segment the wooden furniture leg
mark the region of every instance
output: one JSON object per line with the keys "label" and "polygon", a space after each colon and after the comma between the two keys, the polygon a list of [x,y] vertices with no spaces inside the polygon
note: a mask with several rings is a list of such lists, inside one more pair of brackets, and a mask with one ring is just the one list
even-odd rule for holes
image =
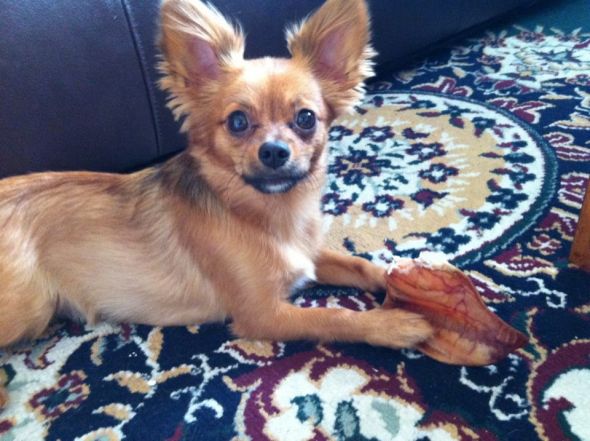
{"label": "wooden furniture leg", "polygon": [[586,190],[583,205],[580,213],[577,227],[569,258],[570,263],[574,264],[587,271],[590,271],[590,181]]}

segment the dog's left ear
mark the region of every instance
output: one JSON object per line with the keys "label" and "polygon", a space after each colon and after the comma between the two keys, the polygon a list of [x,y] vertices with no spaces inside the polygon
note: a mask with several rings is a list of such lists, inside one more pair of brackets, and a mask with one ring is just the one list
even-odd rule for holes
{"label": "dog's left ear", "polygon": [[362,97],[364,80],[373,75],[372,58],[377,54],[370,45],[370,20],[366,0],[328,0],[313,15],[298,25],[286,30],[289,50],[295,60],[305,63],[310,68],[321,83],[326,101],[336,117],[348,110]]}

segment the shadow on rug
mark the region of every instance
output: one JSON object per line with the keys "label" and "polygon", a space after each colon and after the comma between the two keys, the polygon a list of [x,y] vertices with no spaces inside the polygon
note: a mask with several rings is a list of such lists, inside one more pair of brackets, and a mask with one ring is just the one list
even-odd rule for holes
{"label": "shadow on rug", "polygon": [[[452,367],[437,363],[414,351],[394,351],[362,345],[316,345],[308,342],[270,343],[233,340],[224,325],[164,329],[133,325],[84,327],[68,322],[57,323],[40,341],[1,354],[0,381],[7,381],[12,403],[0,417],[1,440],[83,439],[88,440],[274,439],[279,440],[532,440],[590,439],[590,275],[568,266],[567,258],[590,169],[590,35],[537,29],[490,33],[468,41],[416,67],[374,84],[354,115],[340,119],[330,133],[331,160],[324,204],[329,245],[387,264],[394,255],[415,256],[422,250],[442,251],[469,274],[492,310],[531,338],[529,345],[496,365],[483,368]],[[311,287],[296,294],[294,302],[304,307],[327,306],[364,310],[378,306],[380,299],[370,294],[332,287]]]}

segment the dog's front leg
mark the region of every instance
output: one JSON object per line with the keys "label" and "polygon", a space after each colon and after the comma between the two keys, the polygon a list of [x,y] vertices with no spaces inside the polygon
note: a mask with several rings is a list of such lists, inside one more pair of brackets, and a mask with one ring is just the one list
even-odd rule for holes
{"label": "dog's front leg", "polygon": [[319,283],[342,286],[349,286],[372,292],[385,291],[385,269],[374,264],[364,259],[357,257],[340,253],[329,249],[323,249],[320,253],[315,262],[316,268],[316,276]]}
{"label": "dog's front leg", "polygon": [[[308,339],[322,341],[365,342],[373,345],[397,348],[411,347],[426,339],[433,333],[429,323],[419,315],[399,309],[377,309],[361,312],[344,309],[318,308],[300,308],[282,300],[283,296],[278,295],[279,286],[259,286],[256,290],[246,297],[251,300],[234,303],[235,307],[232,313],[234,332],[239,336],[247,338],[284,341]],[[323,251],[315,262],[318,281],[329,284],[353,286],[370,291],[385,290],[385,270],[363,259],[345,255],[330,251]],[[252,302],[255,297],[258,301]]]}
{"label": "dog's front leg", "polygon": [[277,341],[298,340],[357,342],[368,343],[372,345],[399,348],[412,347],[429,337],[433,331],[428,323],[419,315],[398,309],[377,309],[361,312],[344,309],[320,308],[301,308],[286,302],[278,300],[260,306],[256,315],[249,314],[242,316],[234,315],[233,330],[238,336],[251,339],[273,340]]}

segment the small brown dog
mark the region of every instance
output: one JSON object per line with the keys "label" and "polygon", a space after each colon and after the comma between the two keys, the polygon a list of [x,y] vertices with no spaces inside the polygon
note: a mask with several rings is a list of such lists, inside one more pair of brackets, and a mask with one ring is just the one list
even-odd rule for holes
{"label": "small brown dog", "polygon": [[372,72],[370,59],[374,53],[369,44],[369,17],[365,0],[329,0],[305,22],[286,31],[291,58],[243,59],[244,36],[212,8],[196,0],[164,0],[161,13],[162,87],[171,94],[170,105],[177,118],[184,118],[182,129],[189,134],[189,149],[164,164],[129,175],[90,173],[46,173],[6,179],[0,182],[0,347],[41,333],[55,314],[64,312],[93,322],[104,319],[164,326],[195,324],[232,318],[234,333],[245,338],[280,340],[303,339],[360,342],[396,348],[411,347],[429,336],[432,328],[418,315],[395,309],[378,309],[365,312],[319,308],[300,309],[286,301],[295,283],[303,278],[375,291],[385,289],[384,269],[359,258],[338,254],[320,247],[320,199],[325,173],[327,132],[332,121],[355,104],[362,94],[362,83]]}

